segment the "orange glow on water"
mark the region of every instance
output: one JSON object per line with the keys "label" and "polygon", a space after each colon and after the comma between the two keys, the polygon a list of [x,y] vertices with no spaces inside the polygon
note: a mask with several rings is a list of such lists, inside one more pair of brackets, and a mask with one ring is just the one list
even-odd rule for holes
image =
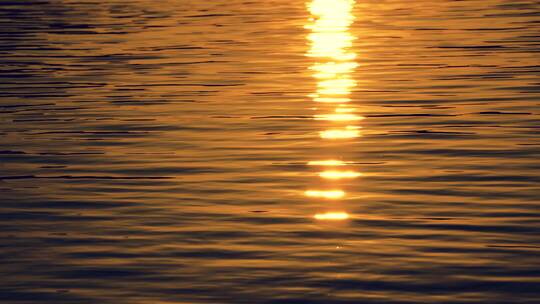
{"label": "orange glow on water", "polygon": [[345,128],[347,129],[334,129],[322,131],[320,133],[320,137],[324,139],[346,139],[355,138],[360,136],[360,131],[353,129]]}
{"label": "orange glow on water", "polygon": [[324,171],[319,173],[319,175],[321,178],[337,180],[340,179],[349,179],[356,178],[360,176],[362,176],[362,174],[354,171]]}
{"label": "orange glow on water", "polygon": [[350,61],[356,59],[356,54],[347,51],[352,45],[352,41],[356,38],[348,31],[348,27],[352,24],[354,17],[351,12],[355,1],[349,0],[315,0],[308,4],[309,12],[316,17],[311,20],[314,22],[305,27],[313,31],[308,35],[308,39],[313,44],[307,56],[314,57],[327,57],[337,61]]}
{"label": "orange glow on water", "polygon": [[338,97],[314,97],[314,101],[316,102],[327,103],[346,103],[351,101],[351,99],[350,98]]}
{"label": "orange glow on water", "polygon": [[329,199],[339,199],[344,197],[345,196],[345,192],[341,190],[308,190],[304,192],[306,196],[311,197]]}
{"label": "orange glow on water", "polygon": [[322,160],[320,161],[311,161],[307,164],[309,165],[316,166],[342,166],[346,164],[345,162],[338,160]]}
{"label": "orange glow on water", "polygon": [[328,213],[323,213],[315,214],[314,217],[315,219],[320,220],[331,220],[333,221],[346,220],[350,218],[349,214],[345,212],[326,212]]}
{"label": "orange glow on water", "polygon": [[[338,113],[352,113],[356,111],[357,110],[353,108],[339,107],[340,108],[336,108],[335,112]],[[357,115],[361,119],[365,119],[365,117]]]}
{"label": "orange glow on water", "polygon": [[317,120],[338,121],[355,121],[362,120],[365,118],[364,117],[354,114],[347,113],[349,114],[347,114],[340,113],[336,114],[328,114],[316,115],[315,118]]}
{"label": "orange glow on water", "polygon": [[[319,131],[320,138],[328,140],[351,139],[360,136],[360,127],[346,124],[362,120],[363,116],[356,114],[356,108],[342,105],[352,101],[351,97],[353,89],[357,86],[357,82],[353,79],[352,74],[359,65],[355,60],[357,56],[351,49],[355,38],[348,29],[355,19],[352,12],[355,1],[351,0],[313,0],[308,5],[308,9],[312,15],[311,22],[306,27],[312,32],[306,37],[311,46],[306,56],[317,59],[310,68],[317,82],[315,92],[309,95],[316,103],[326,103],[330,106],[334,105],[334,109],[320,106],[327,113],[320,113],[313,116],[314,120],[323,121],[333,124],[333,126],[325,126],[329,129]],[[328,180],[354,179],[362,174],[351,170],[325,170],[318,173],[319,177]],[[304,195],[311,198],[339,199],[347,195],[341,190],[307,190]],[[343,220],[349,218],[349,214],[345,212],[329,212],[315,214],[316,220]],[[311,161],[308,165],[328,167],[347,166],[346,162],[334,159]],[[336,186],[334,181],[332,187]]]}
{"label": "orange glow on water", "polygon": [[349,94],[351,89],[352,88],[356,86],[356,82],[350,79],[346,78],[341,78],[339,79],[333,79],[320,81],[318,84],[319,88],[318,93],[333,90],[342,92],[340,91],[347,92],[341,94]]}
{"label": "orange glow on water", "polygon": [[350,73],[359,65],[355,62],[348,61],[350,62],[337,62],[319,63],[309,68],[318,72],[313,75],[316,78],[323,78],[321,79],[329,78],[333,78],[339,74]]}

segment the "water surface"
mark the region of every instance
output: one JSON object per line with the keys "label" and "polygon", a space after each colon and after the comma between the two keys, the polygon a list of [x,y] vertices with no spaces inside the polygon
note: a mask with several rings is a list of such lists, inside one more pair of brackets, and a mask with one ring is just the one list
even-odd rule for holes
{"label": "water surface", "polygon": [[460,1],[347,0],[109,1],[31,0],[0,2],[0,248],[2,282],[0,297],[3,303],[213,303],[323,304],[382,303],[540,303],[540,139],[539,134],[540,6],[537,1],[480,0]]}

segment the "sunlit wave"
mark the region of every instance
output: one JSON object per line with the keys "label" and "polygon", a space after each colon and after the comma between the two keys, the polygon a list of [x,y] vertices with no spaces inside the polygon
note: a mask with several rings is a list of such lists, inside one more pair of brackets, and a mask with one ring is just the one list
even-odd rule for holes
{"label": "sunlit wave", "polygon": [[338,160],[321,160],[319,161],[311,161],[307,164],[309,165],[316,166],[342,166],[346,164],[345,162]]}
{"label": "sunlit wave", "polygon": [[325,63],[317,63],[309,69],[317,71],[312,77],[325,79],[326,78],[332,78],[339,74],[351,73],[358,65],[356,62],[329,62]]}
{"label": "sunlit wave", "polygon": [[362,175],[363,174],[353,171],[324,171],[319,173],[319,175],[321,178],[338,180],[336,179],[349,179],[356,178]]}
{"label": "sunlit wave", "polygon": [[348,32],[348,28],[355,19],[351,12],[355,1],[349,0],[314,0],[308,6],[311,14],[316,17],[311,20],[315,21],[305,27],[313,31],[308,36],[308,40],[312,41],[312,47],[308,54],[311,57],[328,57],[338,61],[350,61],[356,59],[356,54],[347,51],[352,45],[352,41],[356,38]]}
{"label": "sunlit wave", "polygon": [[341,190],[307,190],[306,192],[305,190],[305,195],[309,197],[321,198],[330,199],[339,199],[345,196],[345,192]]}
{"label": "sunlit wave", "polygon": [[350,217],[348,213],[344,212],[328,212],[326,213],[319,213],[314,215],[314,218],[318,220],[334,220],[332,221],[346,220]]}
{"label": "sunlit wave", "polygon": [[[339,106],[341,107],[336,108],[335,111],[337,113],[353,113],[357,111],[358,110],[354,108],[350,108]],[[365,119],[365,117],[356,115],[361,119]]]}
{"label": "sunlit wave", "polygon": [[[365,118],[357,113],[355,107],[344,105],[351,102],[352,91],[357,86],[357,82],[352,76],[353,72],[359,65],[356,61],[357,55],[351,50],[355,39],[349,29],[355,18],[352,12],[355,1],[351,0],[314,0],[308,3],[308,9],[313,17],[305,27],[312,32],[306,37],[311,46],[306,55],[317,60],[310,68],[313,78],[317,79],[317,88],[312,94],[308,95],[314,102],[329,104],[320,109],[328,110],[328,106],[336,106],[330,112],[313,115],[314,120],[323,121],[327,123],[326,129],[319,132],[320,138],[327,140],[336,140],[353,139],[361,136],[360,127],[353,124]],[[347,169],[339,170],[330,167],[345,167],[347,162],[334,159],[309,161],[310,166],[328,167],[317,174],[322,178],[333,181],[330,189],[336,186],[336,180],[357,178],[363,174]],[[342,190],[307,190],[304,194],[308,197],[334,200],[344,198],[347,194]],[[344,220],[350,217],[347,212],[328,212],[314,215],[317,220]]]}
{"label": "sunlit wave", "polygon": [[361,135],[359,130],[354,129],[350,128],[347,128],[343,129],[333,129],[322,131],[320,133],[320,137],[324,139],[347,139],[359,137]]}
{"label": "sunlit wave", "polygon": [[[328,103],[346,103],[350,101],[350,98],[338,97],[313,97],[315,102]],[[320,95],[315,95],[318,96]]]}
{"label": "sunlit wave", "polygon": [[339,121],[352,121],[363,120],[364,118],[365,117],[354,114],[345,114],[339,113],[337,114],[328,114],[316,115],[315,118],[317,120]]}

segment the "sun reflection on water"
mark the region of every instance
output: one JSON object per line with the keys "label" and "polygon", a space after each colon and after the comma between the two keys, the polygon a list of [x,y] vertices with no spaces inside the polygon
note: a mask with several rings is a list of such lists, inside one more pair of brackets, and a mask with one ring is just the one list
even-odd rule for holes
{"label": "sun reflection on water", "polygon": [[[329,114],[315,115],[315,119],[319,120],[340,121],[356,121],[364,119],[364,117],[354,114],[346,114],[338,113],[336,114]],[[336,109],[337,112],[340,109]]]}
{"label": "sun reflection on water", "polygon": [[324,171],[319,173],[319,176],[326,179],[331,179],[335,180],[342,179],[349,179],[356,178],[362,175],[362,174],[351,170],[347,171],[338,171],[332,170],[330,171]]}
{"label": "sun reflection on water", "polygon": [[341,190],[307,190],[306,192],[305,190],[305,195],[309,197],[321,198],[330,199],[339,199],[345,196],[345,192]]}
{"label": "sun reflection on water", "polygon": [[314,218],[318,220],[335,220],[333,221],[340,220],[344,220],[349,219],[350,215],[348,213],[344,212],[327,212],[325,213],[319,213],[314,215]]}
{"label": "sun reflection on water", "polygon": [[[311,48],[305,55],[316,60],[310,68],[312,75],[317,81],[317,87],[314,93],[308,95],[316,102],[335,106],[330,113],[321,113],[314,115],[314,119],[328,123],[327,128],[319,132],[320,138],[326,140],[339,140],[352,139],[360,137],[360,126],[350,124],[363,120],[364,117],[356,113],[356,108],[346,106],[351,100],[350,96],[357,83],[353,78],[352,74],[359,64],[355,61],[357,55],[351,50],[355,39],[349,29],[355,18],[352,12],[355,2],[354,0],[314,0],[307,3],[307,7],[312,16],[309,23],[304,27],[312,31],[306,36]],[[309,161],[308,165],[327,167],[325,170],[319,172],[318,176],[324,180],[333,181],[332,187],[337,187],[336,182],[343,179],[352,179],[360,177],[362,174],[351,169],[332,169],[328,167],[341,167],[348,166],[347,162],[335,159]],[[305,191],[306,196],[312,198],[337,199],[345,198],[346,194],[343,190],[318,190],[314,189]],[[349,218],[349,214],[344,211],[331,211],[333,212],[318,213],[313,217],[317,220],[345,220]]]}
{"label": "sun reflection on water", "polygon": [[307,164],[309,165],[316,166],[341,166],[346,165],[346,163],[342,161],[338,160],[322,160],[318,161],[311,161]]}
{"label": "sun reflection on water", "polygon": [[329,97],[318,97],[318,95],[317,95],[312,99],[316,102],[327,103],[345,103],[350,101],[350,98]]}
{"label": "sun reflection on water", "polygon": [[360,132],[357,130],[350,127],[352,126],[348,126],[344,129],[331,129],[323,131],[320,132],[320,137],[324,139],[346,139],[355,138],[360,136]]}

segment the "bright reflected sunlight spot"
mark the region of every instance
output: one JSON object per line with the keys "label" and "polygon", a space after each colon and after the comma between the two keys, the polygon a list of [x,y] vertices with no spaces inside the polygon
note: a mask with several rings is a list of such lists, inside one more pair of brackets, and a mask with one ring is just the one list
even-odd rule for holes
{"label": "bright reflected sunlight spot", "polygon": [[321,115],[316,115],[315,118],[317,120],[338,121],[356,121],[364,119],[364,117],[362,116],[357,115],[353,114],[323,114]]}
{"label": "bright reflected sunlight spot", "polygon": [[309,165],[316,166],[341,166],[346,165],[346,163],[342,161],[338,160],[323,160],[319,161],[311,161],[307,164]]}
{"label": "bright reflected sunlight spot", "polygon": [[314,218],[318,220],[345,220],[350,218],[349,214],[345,212],[328,212],[326,213],[322,213],[314,215]]}
{"label": "bright reflected sunlight spot", "polygon": [[[328,97],[327,97],[314,97],[314,101],[316,102],[325,103],[345,103],[350,102],[351,99],[349,98]],[[315,95],[314,93],[313,95]]]}
{"label": "bright reflected sunlight spot", "polygon": [[322,131],[320,133],[320,137],[324,139],[344,139],[355,138],[360,136],[360,132],[359,130],[346,128],[347,129],[334,129]]}
{"label": "bright reflected sunlight spot", "polygon": [[309,197],[323,198],[328,199],[339,199],[345,196],[345,192],[341,190],[307,190],[306,192],[305,190],[305,195]]}
{"label": "bright reflected sunlight spot", "polygon": [[319,175],[321,178],[337,180],[338,179],[343,179],[347,178],[349,179],[356,178],[362,175],[363,174],[353,171],[323,171],[325,172],[320,172]]}

